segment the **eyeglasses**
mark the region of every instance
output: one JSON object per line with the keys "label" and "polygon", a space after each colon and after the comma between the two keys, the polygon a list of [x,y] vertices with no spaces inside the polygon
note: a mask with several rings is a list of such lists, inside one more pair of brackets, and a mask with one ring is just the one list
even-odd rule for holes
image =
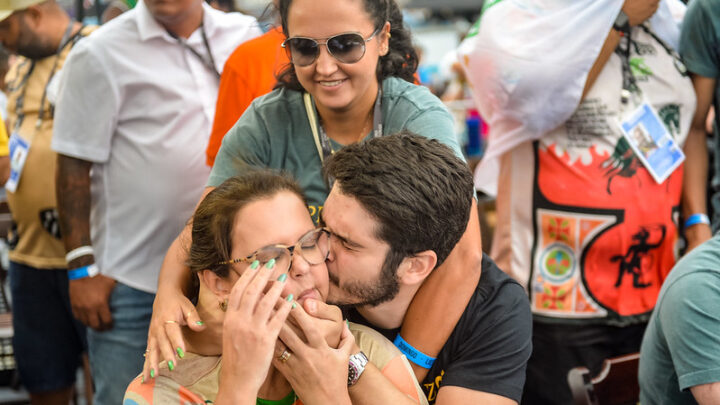
{"label": "eyeglasses", "polygon": [[366,48],[365,43],[369,41],[382,31],[382,26],[373,32],[368,38],[364,38],[360,33],[345,33],[336,35],[328,38],[321,42],[313,38],[299,37],[294,37],[286,39],[281,46],[286,49],[288,56],[294,65],[302,67],[308,66],[315,62],[319,56],[320,50],[320,45],[325,45],[329,54],[341,63],[350,64],[358,62],[364,56]]}
{"label": "eyeglasses", "polygon": [[262,266],[271,260],[275,259],[275,268],[279,269],[283,272],[288,271],[292,264],[292,257],[294,253],[298,253],[308,264],[315,265],[323,263],[328,256],[329,252],[328,239],[329,241],[329,231],[324,228],[318,228],[302,236],[295,245],[289,246],[280,244],[263,247],[247,257],[220,262],[219,265],[223,265],[237,263],[251,263],[257,260]]}

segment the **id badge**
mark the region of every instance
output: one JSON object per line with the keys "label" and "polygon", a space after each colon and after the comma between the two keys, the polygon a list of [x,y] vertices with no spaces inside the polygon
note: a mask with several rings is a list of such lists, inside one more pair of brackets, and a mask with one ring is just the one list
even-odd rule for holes
{"label": "id badge", "polygon": [[636,106],[636,108],[625,115],[619,125],[623,135],[631,146],[635,154],[658,184],[662,184],[685,159],[682,149],[671,135],[654,109],[646,100]]}
{"label": "id badge", "polygon": [[9,140],[10,164],[11,173],[10,171],[10,176],[5,185],[6,190],[14,193],[17,189],[30,147],[30,143],[22,138],[15,132],[13,132]]}

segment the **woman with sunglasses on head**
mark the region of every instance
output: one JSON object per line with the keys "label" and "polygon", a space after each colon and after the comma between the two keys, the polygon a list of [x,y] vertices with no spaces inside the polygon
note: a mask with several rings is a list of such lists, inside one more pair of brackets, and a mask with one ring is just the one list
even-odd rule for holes
{"label": "woman with sunglasses on head", "polygon": [[[348,357],[359,356],[369,360],[362,373],[368,375],[358,386],[377,399],[400,404],[427,403],[407,361],[391,342],[367,327],[342,322],[337,307],[338,322],[318,321],[305,313],[301,306],[307,299],[323,301],[328,293],[328,274],[325,261],[329,251],[329,233],[322,228],[315,228],[298,185],[287,177],[260,170],[229,179],[205,197],[194,214],[188,264],[198,283],[196,311],[205,319],[205,328],[201,333],[182,327],[186,350],[178,352],[183,362],[166,361],[144,385],[141,377],[130,384],[125,396],[124,404],[206,403],[225,404],[300,404],[351,404],[348,389]],[[305,351],[301,335],[316,352],[324,353],[323,360],[314,362],[315,368],[322,370],[323,381],[319,385],[296,380],[287,370],[304,360]],[[403,388],[393,388],[383,374]],[[277,343],[279,338],[288,345]],[[326,339],[334,343],[328,347]]]}
{"label": "woman with sunglasses on head", "polygon": [[[208,190],[247,167],[268,167],[282,169],[295,175],[307,198],[311,215],[316,222],[329,191],[320,173],[324,159],[342,146],[369,138],[406,130],[435,139],[449,146],[462,156],[454,134],[453,119],[441,102],[426,89],[413,83],[418,61],[411,43],[410,33],[403,25],[401,12],[394,0],[280,0],[279,7],[283,30],[287,37],[283,44],[291,62],[279,78],[278,88],[268,95],[256,99],[225,137],[208,182]],[[466,306],[480,275],[482,256],[477,210],[473,208],[466,233],[445,262],[424,284],[413,301],[401,331],[402,338],[420,352],[434,358],[445,343]],[[182,294],[189,275],[183,264],[182,246],[190,240],[187,227],[170,248],[161,272],[148,341],[149,356],[144,371],[146,378],[160,357],[176,360],[175,349],[184,345],[178,325],[162,323],[168,318],[198,330],[203,327],[194,325],[199,319],[191,304]],[[413,363],[418,378],[422,380],[428,370]]]}

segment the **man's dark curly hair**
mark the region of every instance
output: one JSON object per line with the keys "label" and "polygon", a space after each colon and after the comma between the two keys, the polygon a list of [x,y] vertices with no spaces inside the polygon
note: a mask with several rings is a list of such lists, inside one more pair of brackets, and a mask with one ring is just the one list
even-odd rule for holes
{"label": "man's dark curly hair", "polygon": [[[365,9],[371,18],[376,29],[380,28],[388,21],[391,26],[388,53],[378,60],[377,77],[379,84],[387,77],[398,77],[412,83],[416,80],[414,76],[418,66],[418,56],[412,44],[410,31],[404,25],[402,13],[395,0],[360,0],[364,3]],[[278,74],[278,87],[300,91],[304,90],[297,77],[294,65],[290,63]],[[283,30],[287,38],[288,32],[288,16],[292,0],[280,0],[278,6]]]}
{"label": "man's dark curly hair", "polygon": [[405,258],[429,249],[436,253],[438,266],[446,259],[465,231],[469,219],[474,189],[472,175],[467,165],[448,147],[435,140],[413,134],[406,130],[396,134],[349,145],[332,155],[323,166],[326,179],[332,179],[338,192],[356,199],[378,222],[376,237],[390,244],[390,252],[386,258],[386,263],[393,272]]}

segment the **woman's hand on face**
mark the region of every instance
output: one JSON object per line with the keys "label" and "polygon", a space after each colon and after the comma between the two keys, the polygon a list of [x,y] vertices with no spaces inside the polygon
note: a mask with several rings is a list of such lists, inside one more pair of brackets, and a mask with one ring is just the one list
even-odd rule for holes
{"label": "woman's hand on face", "polygon": [[[338,404],[351,404],[347,388],[348,364],[350,355],[358,350],[354,339],[347,326],[343,321],[340,341],[338,347],[334,348],[327,344],[323,331],[315,329],[316,322],[305,311],[302,307],[298,306],[291,311],[291,318],[299,327],[306,341],[292,328],[286,323],[281,330],[273,364],[288,380],[296,393],[306,405],[325,404],[329,403]],[[291,355],[284,362],[279,358],[286,349]]]}
{"label": "woman's hand on face", "polygon": [[142,374],[144,382],[157,375],[159,362],[163,360],[176,361],[184,356],[185,350],[185,345],[180,327],[186,325],[195,331],[203,331],[205,327],[199,317],[194,306],[184,295],[182,291],[159,288],[153,304],[152,316],[149,328],[147,346]]}
{"label": "woman's hand on face", "polygon": [[223,328],[223,367],[221,379],[222,383],[221,390],[229,388],[246,392],[253,391],[254,396],[266,378],[274,354],[276,341],[293,304],[280,297],[285,281],[274,281],[269,289],[265,291],[273,271],[273,263],[253,270],[254,263],[245,271],[235,284],[229,296]]}
{"label": "woman's hand on face", "polygon": [[[321,301],[312,299],[308,299],[303,302],[303,307],[307,313],[309,321],[313,323],[313,330],[318,331],[320,335],[324,337],[328,346],[335,348],[339,346],[345,323],[342,317],[342,312],[339,307],[333,305],[329,305]],[[294,330],[297,336],[307,343],[307,340],[298,324],[291,318],[286,324]]]}

